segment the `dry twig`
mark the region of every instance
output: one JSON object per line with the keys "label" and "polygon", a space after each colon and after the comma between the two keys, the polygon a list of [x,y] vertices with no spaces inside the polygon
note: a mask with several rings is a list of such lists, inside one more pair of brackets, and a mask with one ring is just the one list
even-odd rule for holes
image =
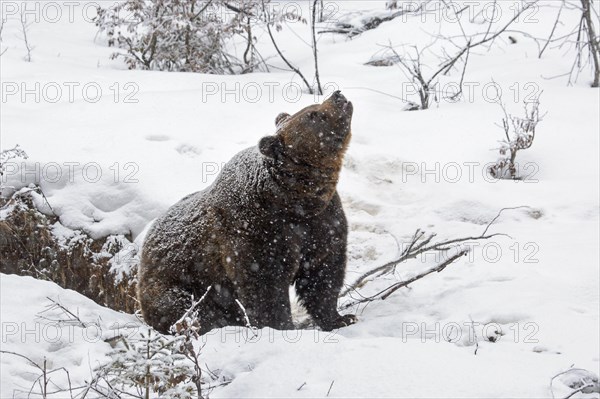
{"label": "dry twig", "polygon": [[[469,248],[461,248],[460,245],[468,242],[484,240],[499,236],[511,237],[502,233],[487,234],[490,227],[500,216],[506,210],[512,210],[525,207],[521,206],[519,207],[503,208],[499,212],[488,224],[481,235],[472,237],[465,237],[437,242],[432,242],[436,235],[435,233],[427,234],[423,231],[419,229],[414,233],[406,249],[402,252],[398,258],[363,274],[353,283],[340,293],[340,298],[352,293],[357,293],[361,298],[352,300],[340,306],[340,310],[344,310],[349,308],[358,304],[371,302],[377,300],[385,300],[397,290],[425,277],[430,274],[443,271],[445,268],[469,252]],[[456,244],[459,246],[457,252],[449,256],[446,260],[434,267],[416,275],[408,280],[397,282],[391,285],[371,296],[364,296],[358,292],[358,288],[362,287],[367,283],[385,274],[393,273],[397,265],[410,259],[413,259],[422,254],[429,252],[434,252],[446,254],[452,249],[456,248]]]}

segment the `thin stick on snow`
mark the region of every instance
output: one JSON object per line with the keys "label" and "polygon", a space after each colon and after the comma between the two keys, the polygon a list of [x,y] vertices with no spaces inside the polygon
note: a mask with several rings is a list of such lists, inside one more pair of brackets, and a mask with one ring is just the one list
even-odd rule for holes
{"label": "thin stick on snow", "polygon": [[485,235],[493,223],[501,216],[503,211],[510,210],[524,209],[523,208],[531,209],[531,207],[530,206],[522,205],[524,206],[508,207],[502,208],[498,213],[488,224],[482,235]]}
{"label": "thin stick on snow", "polygon": [[43,371],[42,367],[26,356],[12,351],[0,350],[0,353],[9,354],[20,357],[24,359],[29,362],[32,366],[36,367],[38,370]]}
{"label": "thin stick on snow", "polygon": [[29,28],[30,24],[27,23],[27,18],[23,11],[21,11],[20,19],[21,25],[22,38],[24,42],[27,51],[27,55],[24,59],[28,62],[31,62],[31,52],[32,52],[34,48],[30,43],[28,39],[27,32]]}
{"label": "thin stick on snow", "polygon": [[[6,19],[0,17],[0,44],[2,41],[2,33]],[[0,56],[2,56],[8,49],[8,47],[2,51],[0,51]]]}
{"label": "thin stick on snow", "polygon": [[186,318],[190,317],[190,316],[194,311],[203,301],[212,288],[212,285],[208,287],[206,291],[198,301],[192,303],[192,304],[186,311],[183,316],[174,323],[170,328],[171,331],[176,331],[174,327],[178,324],[184,322]]}
{"label": "thin stick on snow", "polygon": [[478,355],[477,354],[479,347],[478,338],[475,329],[474,321],[470,315],[469,317],[471,321],[471,327],[473,335],[475,342],[475,346],[474,355]]}
{"label": "thin stick on snow", "polygon": [[326,395],[328,397],[334,384],[335,380],[332,380],[332,381],[329,387],[328,391]]}
{"label": "thin stick on snow", "polygon": [[251,325],[250,321],[245,308],[241,302],[237,299],[235,299],[235,301],[242,311],[243,314],[245,319],[245,327],[249,329],[252,333],[253,334],[253,338],[257,337],[256,328]]}
{"label": "thin stick on snow", "polygon": [[572,397],[576,394],[582,392],[588,388],[590,388],[594,387],[594,385],[593,383],[589,383],[577,389],[572,392],[567,396],[563,399],[568,399]]}
{"label": "thin stick on snow", "polygon": [[346,87],[345,90],[350,90],[354,89],[359,90],[367,90],[393,98],[397,99],[403,102],[408,103],[409,101],[401,97],[397,96],[378,90],[367,87]]}
{"label": "thin stick on snow", "polygon": [[485,34],[483,39],[470,45],[471,48],[481,45],[494,40],[501,34],[505,32],[512,23],[519,19],[521,14],[536,4],[535,2],[528,3],[517,12],[509,22],[504,25],[501,29],[493,34],[493,35],[488,37],[489,32]]}
{"label": "thin stick on snow", "polygon": [[[553,386],[554,380],[558,377],[573,371],[579,371],[588,372],[590,371],[585,369],[579,368],[573,368],[574,364],[572,364],[569,369],[559,373],[553,376],[550,381],[550,388],[551,394],[553,399],[555,399],[555,396]],[[592,388],[596,385],[592,382],[593,383],[585,383],[580,387],[576,389],[563,399],[568,399],[580,392],[588,388]],[[582,383],[584,382],[582,379]]]}
{"label": "thin stick on snow", "polygon": [[248,316],[245,308],[242,304],[238,299],[235,299],[235,301],[242,311],[245,319],[246,325],[246,327],[251,329],[252,327]]}
{"label": "thin stick on snow", "polygon": [[[0,353],[13,355],[26,360],[29,364],[38,369],[40,375],[34,380],[28,394],[28,398],[32,395],[39,395],[46,399],[48,394],[51,394],[69,391],[71,399],[73,396],[73,389],[78,389],[82,387],[73,388],[70,376],[70,374],[66,368],[62,367],[50,370],[47,369],[47,359],[44,357],[43,365],[39,365],[27,356],[12,351],[0,350]],[[68,388],[61,388],[50,380],[49,375],[60,371],[64,372],[67,378]],[[51,382],[55,386],[57,390],[49,392],[48,390],[48,386]],[[34,393],[33,390],[37,383],[40,388],[40,393]]]}
{"label": "thin stick on snow", "polygon": [[340,306],[340,310],[344,310],[355,305],[376,300],[385,300],[393,293],[399,289],[408,285],[426,276],[435,272],[440,272],[448,266],[469,252],[469,248],[463,248],[438,265],[419,274],[407,280],[398,282],[380,291],[374,295],[368,296],[364,296],[356,290],[363,286],[368,282],[380,276],[394,271],[397,265],[410,259],[413,259],[422,254],[428,252],[446,253],[455,247],[454,244],[464,244],[470,241],[486,240],[498,236],[511,237],[506,234],[501,233],[487,234],[489,229],[498,219],[505,210],[524,208],[527,206],[518,206],[520,207],[505,208],[501,209],[495,217],[487,224],[485,229],[481,235],[474,237],[466,237],[447,240],[435,243],[431,243],[437,234],[433,233],[426,236],[426,233],[419,229],[414,233],[408,246],[397,259],[369,271],[360,276],[357,280],[340,293],[340,299],[350,293],[356,293],[362,298],[351,301]]}
{"label": "thin stick on snow", "polygon": [[[59,324],[60,325],[76,325],[82,328],[86,328],[92,326],[99,326],[99,324],[95,322],[88,323],[81,320],[78,314],[76,314],[71,311],[57,300],[55,300],[49,297],[45,297],[53,304],[48,305],[43,311],[39,312],[36,316],[37,318]],[[60,310],[66,317],[66,319],[53,319],[48,317],[42,314],[56,309]]]}

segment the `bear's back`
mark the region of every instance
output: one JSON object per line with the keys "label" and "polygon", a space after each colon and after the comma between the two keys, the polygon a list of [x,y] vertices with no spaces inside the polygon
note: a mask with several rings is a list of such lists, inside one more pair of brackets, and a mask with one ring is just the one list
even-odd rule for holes
{"label": "bear's back", "polygon": [[262,156],[256,146],[245,149],[234,156],[223,168],[213,183],[204,190],[188,195],[169,208],[166,213],[157,219],[153,224],[145,238],[142,254],[141,273],[148,272],[148,269],[177,269],[183,274],[188,273],[201,256],[206,257],[213,250],[217,250],[219,237],[214,236],[219,224],[242,221],[251,218],[250,213],[262,200],[261,193],[268,184],[268,173],[263,163]]}

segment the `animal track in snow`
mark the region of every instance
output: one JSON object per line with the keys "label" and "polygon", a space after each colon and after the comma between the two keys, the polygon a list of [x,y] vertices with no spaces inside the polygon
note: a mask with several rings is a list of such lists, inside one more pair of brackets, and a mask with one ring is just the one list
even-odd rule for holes
{"label": "animal track in snow", "polygon": [[145,139],[149,141],[160,142],[168,141],[172,139],[168,136],[166,135],[156,134],[152,134],[154,135],[149,135],[145,136]]}
{"label": "animal track in snow", "polygon": [[193,157],[195,157],[201,154],[201,150],[195,146],[188,144],[181,144],[174,149],[180,154],[184,156]]}

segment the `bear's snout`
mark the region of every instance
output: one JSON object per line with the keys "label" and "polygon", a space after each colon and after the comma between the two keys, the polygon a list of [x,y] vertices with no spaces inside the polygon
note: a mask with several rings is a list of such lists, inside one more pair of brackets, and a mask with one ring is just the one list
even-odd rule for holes
{"label": "bear's snout", "polygon": [[340,90],[337,90],[331,95],[330,100],[334,105],[337,108],[345,114],[351,116],[353,110],[353,106],[351,102],[347,100],[347,98],[342,94]]}
{"label": "bear's snout", "polygon": [[339,89],[332,94],[333,99],[336,104],[343,104],[347,102],[348,102],[346,98],[341,92]]}

